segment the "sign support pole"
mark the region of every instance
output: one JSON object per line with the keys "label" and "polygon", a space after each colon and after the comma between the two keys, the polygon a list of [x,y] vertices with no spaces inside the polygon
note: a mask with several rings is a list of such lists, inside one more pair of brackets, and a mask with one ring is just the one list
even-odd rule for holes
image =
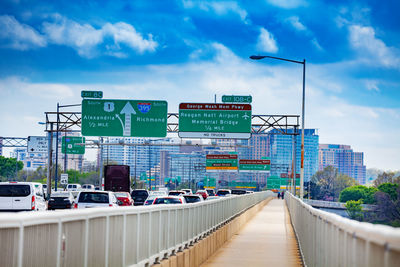
{"label": "sign support pole", "polygon": [[59,140],[58,142],[59,136],[59,103],[57,103],[57,115],[56,132],[56,160],[55,177],[55,191],[57,191],[57,187],[58,165],[58,148]]}
{"label": "sign support pole", "polygon": [[103,170],[103,148],[102,144],[103,142],[103,138],[101,137],[99,137],[99,165],[99,186],[100,190],[103,190],[102,186]]}
{"label": "sign support pole", "polygon": [[53,131],[53,123],[50,123],[50,130],[48,133],[48,154],[47,179],[47,198],[49,198],[51,193],[51,186],[52,166],[52,149]]}

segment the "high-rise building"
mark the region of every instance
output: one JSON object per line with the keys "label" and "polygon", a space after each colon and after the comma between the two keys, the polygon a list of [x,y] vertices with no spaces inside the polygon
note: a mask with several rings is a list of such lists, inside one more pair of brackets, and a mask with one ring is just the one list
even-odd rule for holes
{"label": "high-rise building", "polygon": [[3,145],[2,147],[3,142],[3,138],[1,136],[0,139],[0,156],[4,155],[3,154]]}
{"label": "high-rise building", "polygon": [[363,162],[363,152],[355,152],[352,150],[350,145],[326,144],[319,144],[319,170],[323,170],[327,166],[332,166],[338,169],[339,173],[345,174],[357,180],[361,184],[366,184],[366,167]]}
{"label": "high-rise building", "polygon": [[35,170],[39,167],[45,168],[47,163],[47,154],[45,153],[28,153],[26,148],[15,148],[11,154],[11,156],[24,163],[24,169],[29,170]]}

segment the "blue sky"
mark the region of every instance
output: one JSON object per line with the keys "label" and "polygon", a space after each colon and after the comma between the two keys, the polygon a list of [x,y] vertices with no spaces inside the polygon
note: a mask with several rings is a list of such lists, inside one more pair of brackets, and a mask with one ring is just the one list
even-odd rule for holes
{"label": "blue sky", "polygon": [[269,60],[253,61],[248,58],[253,54],[270,55],[298,60],[307,59],[306,90],[306,128],[318,128],[321,143],[337,143],[351,145],[355,151],[363,151],[367,168],[400,169],[400,49],[400,23],[396,13],[400,8],[400,1],[318,1],[296,0],[222,1],[157,0],[151,1],[41,1],[3,0],[0,4],[0,126],[0,136],[16,136],[43,135],[43,128],[36,122],[44,120],[44,111],[55,111],[57,102],[63,104],[80,103],[80,90],[103,90],[105,98],[153,99],[168,100],[170,112],[177,112],[179,102],[212,102],[216,93],[219,100],[223,94],[249,94],[253,96],[253,114],[301,114],[301,65]]}

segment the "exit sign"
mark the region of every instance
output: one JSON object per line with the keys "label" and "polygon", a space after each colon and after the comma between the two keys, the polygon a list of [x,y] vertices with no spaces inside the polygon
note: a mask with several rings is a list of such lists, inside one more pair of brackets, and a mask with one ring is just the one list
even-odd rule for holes
{"label": "exit sign", "polygon": [[81,91],[81,97],[84,98],[103,98],[103,92],[101,91]]}
{"label": "exit sign", "polygon": [[251,103],[252,101],[252,96],[243,96],[227,95],[223,95],[222,98],[222,102],[227,103],[225,102],[232,103]]}

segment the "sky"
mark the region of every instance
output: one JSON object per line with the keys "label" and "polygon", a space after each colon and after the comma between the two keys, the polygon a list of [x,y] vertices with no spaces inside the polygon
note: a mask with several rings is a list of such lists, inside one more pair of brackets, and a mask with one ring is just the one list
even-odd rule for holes
{"label": "sky", "polygon": [[266,0],[240,1],[144,0],[126,1],[49,1],[1,0],[0,5],[0,136],[17,137],[44,135],[44,126],[37,123],[45,120],[44,112],[55,111],[58,102],[62,105],[81,103],[81,90],[102,90],[105,99],[132,99],[167,100],[169,112],[177,112],[180,102],[213,102],[215,94],[220,102],[222,95],[251,95],[253,114],[272,115],[277,114],[300,115],[302,95],[302,65],[270,59],[256,61],[249,59],[249,55],[266,55],[302,61],[306,59],[305,128],[317,128],[321,143],[351,145],[355,152],[363,152],[366,167],[387,170],[400,170],[400,21],[397,17],[400,1],[380,1],[374,0],[352,1]]}

